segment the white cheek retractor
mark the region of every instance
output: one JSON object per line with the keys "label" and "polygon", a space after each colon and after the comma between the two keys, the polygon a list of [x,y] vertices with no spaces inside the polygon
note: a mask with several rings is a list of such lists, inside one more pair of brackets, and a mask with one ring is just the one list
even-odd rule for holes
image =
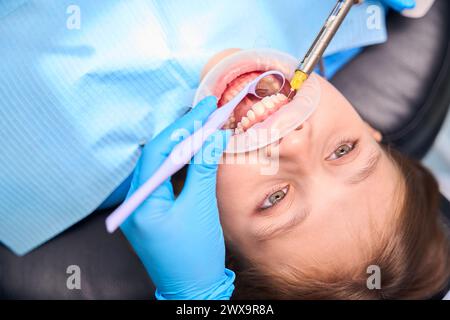
{"label": "white cheek retractor", "polygon": [[[316,75],[312,74],[297,93],[293,99],[263,120],[253,125],[244,132],[232,136],[225,152],[230,153],[240,153],[254,151],[276,142],[303,124],[312,114],[320,102],[320,84]],[[241,75],[254,71],[265,72],[271,70],[278,70],[288,79],[292,77],[298,61],[293,56],[271,49],[253,49],[239,51],[227,57],[211,69],[200,84],[194,99],[194,106],[206,96],[215,95],[219,100],[227,84]]]}

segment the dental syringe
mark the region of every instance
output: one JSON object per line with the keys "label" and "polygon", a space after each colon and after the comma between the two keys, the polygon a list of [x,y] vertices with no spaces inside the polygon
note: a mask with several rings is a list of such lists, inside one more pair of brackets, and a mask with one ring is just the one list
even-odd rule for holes
{"label": "dental syringe", "polygon": [[293,97],[294,93],[298,90],[307,79],[314,69],[345,18],[353,5],[362,2],[362,0],[338,0],[323,26],[305,56],[297,67],[290,83],[291,88],[288,97],[289,99]]}

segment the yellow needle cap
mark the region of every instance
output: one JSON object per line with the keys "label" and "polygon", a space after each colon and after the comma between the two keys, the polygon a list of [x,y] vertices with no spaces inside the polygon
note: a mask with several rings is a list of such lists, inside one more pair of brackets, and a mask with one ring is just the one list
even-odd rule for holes
{"label": "yellow needle cap", "polygon": [[305,73],[305,72],[298,70],[296,70],[294,75],[292,79],[291,80],[290,85],[293,90],[298,90],[302,85],[304,81],[308,78],[308,74]]}

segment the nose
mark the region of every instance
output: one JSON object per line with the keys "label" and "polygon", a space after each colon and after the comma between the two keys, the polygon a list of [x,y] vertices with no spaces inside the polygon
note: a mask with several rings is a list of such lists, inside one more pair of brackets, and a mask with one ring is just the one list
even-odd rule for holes
{"label": "nose", "polygon": [[306,156],[308,149],[310,152],[311,142],[311,126],[309,121],[305,121],[302,125],[281,139],[279,146],[279,154],[280,158],[284,158],[296,160],[297,158],[306,159],[305,154]]}

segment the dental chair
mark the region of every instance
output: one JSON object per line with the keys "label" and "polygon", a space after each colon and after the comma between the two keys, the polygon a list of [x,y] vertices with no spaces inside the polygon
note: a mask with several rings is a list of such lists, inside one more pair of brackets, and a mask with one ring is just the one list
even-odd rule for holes
{"label": "dental chair", "polygon": [[[417,20],[405,18],[391,11],[388,17],[388,27],[389,39],[387,43],[367,48],[332,79],[333,84],[350,100],[366,121],[383,133],[384,142],[413,157],[420,159],[427,153],[441,127],[450,105],[450,2],[446,0],[437,0],[429,13],[423,18]],[[23,257],[17,257],[0,244],[0,299],[153,299],[154,288],[141,263],[120,231],[110,235],[106,233],[104,221],[111,210],[102,210],[94,213],[55,238]],[[69,276],[67,269],[72,264],[81,268],[81,289],[68,290],[66,283]],[[450,203],[442,197],[442,213],[450,222]]]}

